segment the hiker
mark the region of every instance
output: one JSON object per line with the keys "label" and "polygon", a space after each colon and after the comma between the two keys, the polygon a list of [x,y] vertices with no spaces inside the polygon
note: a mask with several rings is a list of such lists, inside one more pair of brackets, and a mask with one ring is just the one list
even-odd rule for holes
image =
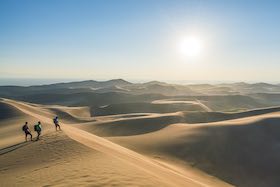
{"label": "hiker", "polygon": [[22,129],[25,133],[25,139],[27,142],[27,136],[30,135],[31,139],[32,142],[32,135],[28,126],[28,122],[24,122],[26,123],[22,126]]}
{"label": "hiker", "polygon": [[61,130],[58,120],[58,116],[56,116],[53,120],[53,121],[55,125],[56,130],[56,132],[58,127],[60,131]]}
{"label": "hiker", "polygon": [[36,141],[40,140],[39,139],[39,137],[41,134],[42,128],[41,123],[39,120],[38,124],[34,125],[34,131],[38,132],[37,133],[37,137]]}

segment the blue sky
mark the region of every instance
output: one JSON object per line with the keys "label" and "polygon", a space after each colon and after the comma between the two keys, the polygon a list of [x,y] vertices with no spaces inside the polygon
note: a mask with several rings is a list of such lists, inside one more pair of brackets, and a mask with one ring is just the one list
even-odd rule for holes
{"label": "blue sky", "polygon": [[[77,79],[100,79],[123,78],[131,80],[175,80],[234,81],[253,81],[280,82],[280,52],[280,5],[279,1],[260,1],[238,0],[227,1],[197,0],[171,0],[167,1],[161,0],[70,0],[44,1],[28,0],[8,1],[0,0],[0,78]],[[202,41],[203,49],[197,58],[188,58],[178,52],[178,44],[185,36],[194,35]]]}

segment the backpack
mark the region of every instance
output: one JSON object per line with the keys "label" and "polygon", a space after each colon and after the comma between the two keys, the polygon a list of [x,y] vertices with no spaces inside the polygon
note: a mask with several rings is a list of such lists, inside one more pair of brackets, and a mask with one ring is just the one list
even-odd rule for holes
{"label": "backpack", "polygon": [[56,124],[58,124],[58,119],[56,118],[53,119],[54,124],[58,125]]}
{"label": "backpack", "polygon": [[26,125],[23,125],[22,127],[22,131],[26,131]]}
{"label": "backpack", "polygon": [[41,129],[39,125],[37,124],[35,125],[34,126],[34,131],[41,131]]}

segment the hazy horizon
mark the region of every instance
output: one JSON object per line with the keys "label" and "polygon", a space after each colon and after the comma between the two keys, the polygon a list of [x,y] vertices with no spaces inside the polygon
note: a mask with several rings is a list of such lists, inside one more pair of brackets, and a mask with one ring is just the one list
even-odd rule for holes
{"label": "hazy horizon", "polygon": [[[92,80],[97,81],[107,81],[117,79],[121,79],[123,78],[105,79],[54,79],[46,79],[26,78],[21,79],[15,78],[0,78],[0,86],[29,86],[44,85],[60,83],[64,83],[75,82]],[[214,80],[210,81],[204,80],[168,80],[138,79],[122,79],[124,80],[133,83],[143,83],[155,81],[164,82],[170,84],[188,85],[193,84],[214,84],[212,85],[218,84],[229,83],[227,84],[244,82],[249,84],[262,83],[275,84],[279,84],[279,82],[275,82],[255,81],[241,81],[243,80],[237,81],[222,81]]]}

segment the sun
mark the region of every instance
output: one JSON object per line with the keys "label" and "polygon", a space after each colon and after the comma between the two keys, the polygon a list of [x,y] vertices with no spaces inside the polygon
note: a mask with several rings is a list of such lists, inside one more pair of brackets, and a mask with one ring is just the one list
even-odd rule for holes
{"label": "sun", "polygon": [[191,57],[196,57],[200,55],[201,55],[202,49],[202,44],[201,40],[197,37],[193,36],[190,36],[182,38],[179,44],[179,49],[180,53],[184,55],[184,56]]}

